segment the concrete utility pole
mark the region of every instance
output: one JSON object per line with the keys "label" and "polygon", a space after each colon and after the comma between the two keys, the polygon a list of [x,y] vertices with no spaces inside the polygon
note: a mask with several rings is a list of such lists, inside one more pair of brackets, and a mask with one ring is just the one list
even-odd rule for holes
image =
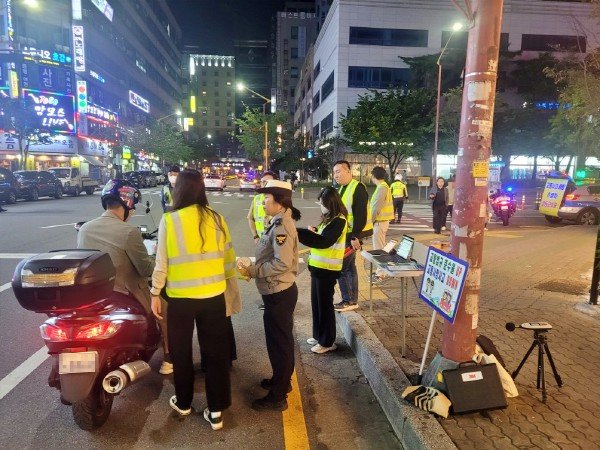
{"label": "concrete utility pole", "polygon": [[487,195],[491,144],[498,62],[503,0],[465,0],[467,14],[473,20],[469,31],[460,127],[455,197],[452,224],[451,245],[453,254],[469,263],[469,269],[454,325],[444,322],[442,348],[442,357],[457,362],[470,360],[475,352],[475,343],[477,331],[483,246],[483,231],[487,215]]}

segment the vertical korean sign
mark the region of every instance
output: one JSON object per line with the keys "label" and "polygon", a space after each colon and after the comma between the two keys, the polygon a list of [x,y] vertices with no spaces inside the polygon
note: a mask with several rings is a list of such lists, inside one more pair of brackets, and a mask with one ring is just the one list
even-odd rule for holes
{"label": "vertical korean sign", "polygon": [[540,213],[550,216],[558,217],[558,211],[561,205],[568,183],[567,179],[548,178],[543,192],[539,209]]}
{"label": "vertical korean sign", "polygon": [[446,320],[451,323],[454,323],[468,268],[468,263],[438,249],[430,247],[428,253],[420,290],[419,297],[427,303],[430,307],[436,311]]}
{"label": "vertical korean sign", "polygon": [[74,68],[75,72],[86,72],[85,59],[84,30],[83,26],[75,25],[72,26],[73,48],[74,58],[73,56],[74,64]]}

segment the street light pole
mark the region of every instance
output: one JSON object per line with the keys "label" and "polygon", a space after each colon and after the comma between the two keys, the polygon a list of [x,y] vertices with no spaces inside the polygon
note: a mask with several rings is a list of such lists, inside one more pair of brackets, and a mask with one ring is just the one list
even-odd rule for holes
{"label": "street light pole", "polygon": [[441,89],[442,73],[442,67],[441,60],[455,32],[462,29],[462,23],[454,23],[452,32],[448,38],[444,47],[443,48],[437,61],[438,70],[437,91],[436,112],[435,123],[434,146],[432,158],[432,179],[434,184],[437,177],[437,158],[438,154],[439,132],[440,110]]}
{"label": "street light pole", "polygon": [[158,118],[156,121],[158,123],[162,122],[161,121],[174,115],[177,115],[179,118],[182,114],[183,113],[179,110],[175,112],[163,117]]}
{"label": "street light pole", "polygon": [[272,102],[271,100],[244,85],[243,83],[238,83],[237,88],[241,91],[247,90],[265,101],[262,106],[264,122],[264,148],[263,152],[264,164],[264,171],[269,170],[269,162],[270,158],[268,142],[268,123],[266,115],[266,105]]}

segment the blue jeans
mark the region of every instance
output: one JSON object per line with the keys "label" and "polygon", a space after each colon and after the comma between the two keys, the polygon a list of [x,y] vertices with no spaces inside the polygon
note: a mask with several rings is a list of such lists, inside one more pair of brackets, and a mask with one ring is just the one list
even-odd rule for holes
{"label": "blue jeans", "polygon": [[358,278],[355,260],[356,260],[356,252],[353,252],[352,254],[344,258],[341,273],[338,282],[343,302],[347,302],[358,303]]}

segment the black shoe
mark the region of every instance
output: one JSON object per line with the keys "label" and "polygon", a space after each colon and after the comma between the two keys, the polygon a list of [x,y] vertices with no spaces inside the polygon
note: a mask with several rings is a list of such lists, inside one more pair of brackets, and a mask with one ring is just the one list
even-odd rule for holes
{"label": "black shoe", "polygon": [[264,397],[253,401],[251,407],[256,410],[264,410],[285,411],[288,407],[286,399],[279,401],[274,401],[268,395]]}
{"label": "black shoe", "polygon": [[[272,379],[263,379],[262,381],[261,379],[260,385],[263,389],[268,390],[270,390],[272,387]],[[289,382],[287,393],[290,393],[292,390],[291,382],[290,384]]]}

